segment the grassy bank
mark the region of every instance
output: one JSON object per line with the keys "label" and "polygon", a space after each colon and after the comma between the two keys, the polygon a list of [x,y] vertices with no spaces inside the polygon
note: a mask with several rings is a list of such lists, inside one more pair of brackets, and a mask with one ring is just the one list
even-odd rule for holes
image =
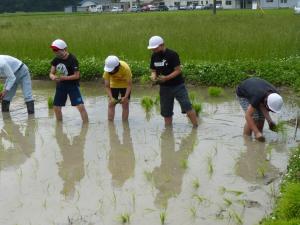
{"label": "grassy bank", "polygon": [[[192,63],[183,63],[182,67],[186,80],[190,83],[209,86],[235,86],[242,80],[250,76],[258,76],[266,79],[277,86],[291,86],[298,90],[300,89],[300,56],[298,57],[292,57],[281,59],[275,59],[262,61],[252,60],[239,60],[219,62],[200,62],[196,64]],[[100,58],[80,58],[80,68],[82,80],[92,80],[100,78],[103,71],[103,62]],[[29,67],[31,71],[33,79],[49,79],[48,75],[50,67],[50,59],[38,60],[37,59],[33,60],[28,58],[23,60]],[[149,63],[146,61],[128,61],[133,73],[134,81],[146,82],[149,78]]]}
{"label": "grassy bank", "polygon": [[287,172],[281,186],[281,194],[277,201],[276,206],[272,215],[271,215],[260,223],[263,225],[300,225],[300,148],[298,147],[291,155]]}
{"label": "grassy bank", "polygon": [[215,17],[210,11],[187,11],[114,14],[110,13],[94,14],[61,14],[57,13],[49,14],[5,14],[0,16],[0,44],[1,54],[9,54],[20,58],[41,59],[51,58],[52,54],[48,47],[53,39],[62,38],[67,41],[70,51],[80,58],[86,58],[95,57],[102,60],[109,54],[115,54],[125,59],[133,61],[148,61],[150,53],[146,48],[149,37],[156,34],[163,36],[168,46],[177,50],[181,57],[182,62],[197,64],[204,61],[213,62],[239,60],[265,60],[288,57],[300,54],[300,23],[299,16],[293,14],[291,9],[280,10],[266,10],[264,14],[258,10],[227,10],[219,11]]}

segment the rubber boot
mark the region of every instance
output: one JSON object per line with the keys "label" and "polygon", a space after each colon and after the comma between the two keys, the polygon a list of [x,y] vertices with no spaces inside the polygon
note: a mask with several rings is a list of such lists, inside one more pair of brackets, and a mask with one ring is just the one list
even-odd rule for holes
{"label": "rubber boot", "polygon": [[9,112],[10,101],[2,100],[1,104],[2,110],[2,112]]}
{"label": "rubber boot", "polygon": [[28,101],[30,102],[26,102],[27,110],[28,114],[34,114],[34,101]]}

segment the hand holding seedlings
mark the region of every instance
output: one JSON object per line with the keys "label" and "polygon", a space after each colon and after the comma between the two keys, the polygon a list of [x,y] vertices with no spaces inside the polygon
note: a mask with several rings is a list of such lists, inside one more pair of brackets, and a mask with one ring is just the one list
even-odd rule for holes
{"label": "hand holding seedlings", "polygon": [[276,125],[272,120],[269,124],[269,128],[271,131],[278,132],[278,130]]}

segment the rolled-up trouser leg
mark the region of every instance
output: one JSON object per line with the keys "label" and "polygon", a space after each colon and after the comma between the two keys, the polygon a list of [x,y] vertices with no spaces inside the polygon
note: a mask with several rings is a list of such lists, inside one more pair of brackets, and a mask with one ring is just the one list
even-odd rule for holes
{"label": "rolled-up trouser leg", "polygon": [[9,112],[10,101],[2,100],[1,104],[2,110],[2,112]]}

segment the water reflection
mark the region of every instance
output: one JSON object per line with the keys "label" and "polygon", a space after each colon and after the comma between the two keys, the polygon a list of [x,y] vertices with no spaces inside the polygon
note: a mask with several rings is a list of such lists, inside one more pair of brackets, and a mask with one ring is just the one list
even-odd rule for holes
{"label": "water reflection", "polygon": [[168,127],[161,133],[161,163],[160,167],[155,168],[153,172],[153,178],[155,187],[159,190],[155,200],[155,204],[159,207],[167,208],[167,203],[169,198],[178,194],[181,192],[182,180],[185,170],[183,164],[187,161],[189,154],[193,151],[195,144],[197,140],[197,129],[192,129],[190,133],[185,137],[182,138],[178,151],[175,151],[175,138],[174,133],[172,127]]}
{"label": "water reflection", "polygon": [[0,170],[11,167],[17,167],[23,164],[31,155],[35,150],[36,121],[35,119],[30,117],[26,122],[27,123],[17,125],[11,118],[10,113],[3,113],[3,126],[1,130],[0,156]]}
{"label": "water reflection", "polygon": [[271,181],[275,179],[278,175],[278,169],[271,164],[269,160],[272,149],[272,146],[267,145],[265,142],[259,142],[252,139],[248,137],[244,137],[244,144],[246,147],[246,151],[242,153],[236,165],[237,175],[242,177],[247,181],[253,183],[258,183]]}
{"label": "water reflection", "polygon": [[63,123],[56,123],[56,130],[55,134],[57,142],[61,151],[63,159],[59,164],[59,174],[64,181],[63,189],[61,193],[66,196],[74,196],[75,185],[77,181],[78,182],[83,178],[85,173],[84,166],[84,158],[83,153],[85,142],[86,136],[88,129],[88,124],[83,124],[80,129],[80,133],[76,136],[71,136],[67,134],[67,133],[63,131]]}
{"label": "water reflection", "polygon": [[114,123],[109,122],[108,126],[109,130],[110,146],[109,158],[109,162],[108,167],[112,175],[113,186],[122,187],[126,180],[130,178],[134,173],[135,163],[135,159],[130,129],[128,122],[123,122],[122,141],[121,143]]}

